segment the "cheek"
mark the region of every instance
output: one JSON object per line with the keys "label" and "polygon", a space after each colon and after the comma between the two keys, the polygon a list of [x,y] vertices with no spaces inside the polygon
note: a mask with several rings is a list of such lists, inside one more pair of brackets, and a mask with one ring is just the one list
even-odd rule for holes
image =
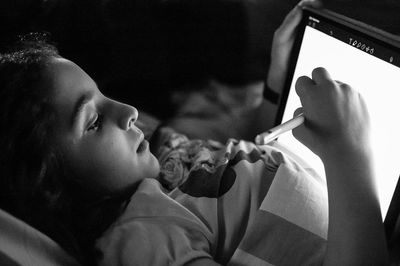
{"label": "cheek", "polygon": [[92,136],[83,140],[73,141],[69,141],[68,145],[64,145],[69,168],[78,180],[79,183],[90,191],[101,193],[114,193],[135,185],[144,178],[149,177],[156,177],[159,170],[158,161],[149,151],[139,154],[135,152],[134,140],[124,135],[114,131],[112,132],[108,131],[107,134],[97,135]]}
{"label": "cheek", "polygon": [[131,185],[135,180],[135,176],[140,173],[137,172],[138,168],[135,162],[135,154],[131,153],[129,148],[125,146],[121,146],[121,143],[110,143],[110,145],[98,145],[87,150],[86,149],[84,157],[79,163],[79,168],[80,176],[84,178],[86,183],[94,189],[98,190],[102,190],[110,192],[123,189]]}
{"label": "cheek", "polygon": [[90,191],[105,192],[109,193],[113,191],[118,190],[129,184],[129,176],[135,168],[135,156],[131,151],[127,144],[123,142],[123,139],[119,142],[103,139],[89,140],[72,143],[68,145],[64,145],[64,156],[66,165],[73,178],[80,184],[85,187]]}

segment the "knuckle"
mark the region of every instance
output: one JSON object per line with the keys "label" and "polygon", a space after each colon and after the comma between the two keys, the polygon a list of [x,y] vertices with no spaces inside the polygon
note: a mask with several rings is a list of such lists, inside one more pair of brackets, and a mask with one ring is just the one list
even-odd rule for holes
{"label": "knuckle", "polygon": [[324,81],[326,82],[328,89],[333,90],[335,90],[341,87],[341,85],[334,81],[330,80],[329,80]]}
{"label": "knuckle", "polygon": [[340,87],[344,90],[348,91],[352,91],[352,90],[351,86],[345,83],[341,84]]}

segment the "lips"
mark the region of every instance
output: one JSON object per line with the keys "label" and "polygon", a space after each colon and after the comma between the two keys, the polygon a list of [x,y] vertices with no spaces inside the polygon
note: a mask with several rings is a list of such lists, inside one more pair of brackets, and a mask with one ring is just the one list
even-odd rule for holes
{"label": "lips", "polygon": [[139,153],[143,152],[144,151],[148,148],[148,141],[144,139],[143,139],[138,146],[137,151]]}

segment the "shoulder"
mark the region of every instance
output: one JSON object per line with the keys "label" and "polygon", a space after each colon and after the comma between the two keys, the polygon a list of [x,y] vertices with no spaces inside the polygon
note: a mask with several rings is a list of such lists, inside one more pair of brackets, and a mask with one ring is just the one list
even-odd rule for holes
{"label": "shoulder", "polygon": [[189,212],[162,192],[160,187],[156,180],[145,180],[139,187],[137,192],[133,195],[130,203],[125,212],[96,242],[96,247],[102,255],[99,259],[100,265],[129,265],[133,260],[140,265],[167,265],[173,262],[177,265],[183,264],[191,260],[199,258],[210,258],[210,237],[204,225]]}
{"label": "shoulder", "polygon": [[132,220],[116,227],[96,242],[96,248],[101,251],[100,265],[130,265],[133,260],[140,265],[168,265],[173,262],[177,265],[184,265],[186,262],[201,258],[211,258],[210,251],[210,244],[204,233],[191,222],[182,218],[176,217],[151,217]]}

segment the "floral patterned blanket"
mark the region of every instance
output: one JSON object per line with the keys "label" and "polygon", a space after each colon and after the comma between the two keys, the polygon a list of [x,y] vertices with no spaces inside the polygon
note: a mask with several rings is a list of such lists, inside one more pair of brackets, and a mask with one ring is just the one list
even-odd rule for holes
{"label": "floral patterned blanket", "polygon": [[231,139],[225,145],[212,141],[191,140],[168,129],[162,129],[161,146],[156,154],[160,160],[161,172],[159,179],[146,179],[142,181],[123,214],[105,233],[96,243],[103,256],[98,265],[184,265],[196,259],[209,258],[223,265],[320,265],[325,254],[328,220],[327,195],[325,182],[302,166],[285,153],[271,146],[258,146],[253,143]]}

